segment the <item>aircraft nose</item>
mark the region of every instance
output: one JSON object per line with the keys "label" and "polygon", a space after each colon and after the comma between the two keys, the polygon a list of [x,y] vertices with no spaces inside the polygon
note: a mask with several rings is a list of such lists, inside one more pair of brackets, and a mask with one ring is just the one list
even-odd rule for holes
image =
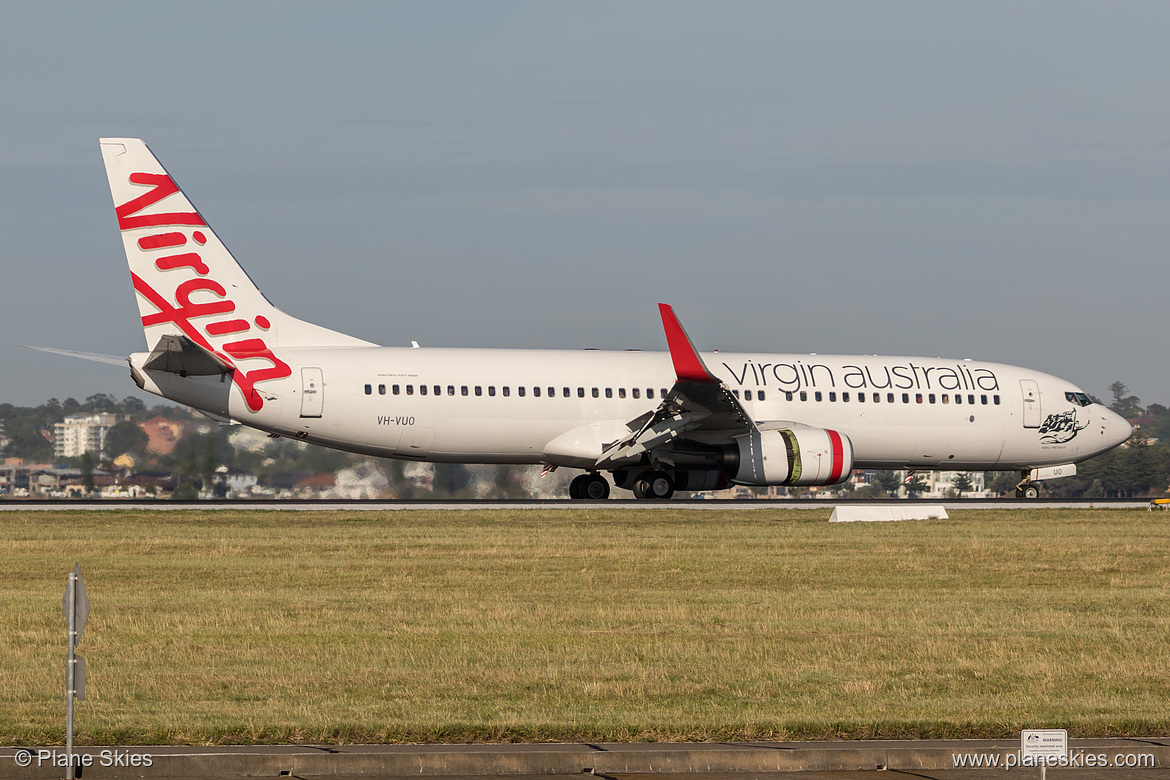
{"label": "aircraft nose", "polygon": [[1107,444],[1106,449],[1112,449],[1129,439],[1133,431],[1131,424],[1122,416],[1109,409],[1103,409],[1103,438]]}

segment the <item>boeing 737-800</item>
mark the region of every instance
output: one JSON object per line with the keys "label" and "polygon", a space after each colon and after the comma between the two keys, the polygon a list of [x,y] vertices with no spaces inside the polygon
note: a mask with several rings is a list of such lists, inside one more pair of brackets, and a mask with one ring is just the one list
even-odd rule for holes
{"label": "boeing 737-800", "polygon": [[130,373],[140,388],[196,409],[277,435],[373,456],[437,462],[531,464],[584,470],[569,487],[572,498],[608,497],[611,480],[645,498],[667,498],[677,489],[706,490],[738,485],[828,486],[845,481],[855,469],[1019,470],[1022,492],[1032,495],[1032,479],[1075,473],[1074,464],[1121,444],[1130,436],[1130,424],[1064,379],[1027,369],[979,361],[905,357],[698,353],[670,306],[659,304],[668,353],[384,347],[294,318],[270,304],[141,139],[111,138],[100,142],[146,339],[146,351],[129,356]]}

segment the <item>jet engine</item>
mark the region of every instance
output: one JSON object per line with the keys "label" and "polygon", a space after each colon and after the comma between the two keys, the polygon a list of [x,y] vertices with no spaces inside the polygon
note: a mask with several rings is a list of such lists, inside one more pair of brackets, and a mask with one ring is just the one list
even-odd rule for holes
{"label": "jet engine", "polygon": [[725,468],[732,482],[747,485],[829,485],[844,482],[849,476],[853,466],[853,447],[848,437],[836,431],[818,428],[794,426],[790,428],[757,431],[734,438],[737,446],[725,456]]}

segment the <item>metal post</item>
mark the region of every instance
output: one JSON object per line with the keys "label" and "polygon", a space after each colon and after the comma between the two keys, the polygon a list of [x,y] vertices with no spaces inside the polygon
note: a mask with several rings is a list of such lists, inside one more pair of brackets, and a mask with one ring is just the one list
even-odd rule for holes
{"label": "metal post", "polygon": [[75,668],[76,625],[76,603],[77,579],[76,574],[77,568],[76,563],[74,570],[70,572],[68,582],[67,605],[68,631],[67,675],[67,692],[66,751],[68,764],[66,771],[66,780],[75,780],[75,769],[73,755]]}

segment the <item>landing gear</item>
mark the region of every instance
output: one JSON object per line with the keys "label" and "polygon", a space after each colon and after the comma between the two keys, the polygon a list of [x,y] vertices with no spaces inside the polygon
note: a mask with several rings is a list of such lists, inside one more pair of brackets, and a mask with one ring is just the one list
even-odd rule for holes
{"label": "landing gear", "polygon": [[1040,494],[1040,484],[1031,481],[1031,476],[1033,472],[1030,470],[1021,471],[1021,480],[1016,487],[1016,498],[1034,499],[1038,498]]}
{"label": "landing gear", "polygon": [[669,474],[659,471],[651,471],[638,476],[633,485],[633,491],[636,498],[641,499],[653,499],[664,500],[672,497],[674,490],[674,482]]}
{"label": "landing gear", "polygon": [[608,481],[598,473],[591,473],[578,476],[571,481],[569,489],[570,498],[577,500],[603,500],[609,497],[610,489]]}
{"label": "landing gear", "polygon": [[1016,492],[1016,496],[1020,498],[1031,499],[1035,499],[1039,497],[1040,491],[1039,484],[1029,482],[1017,487]]}

